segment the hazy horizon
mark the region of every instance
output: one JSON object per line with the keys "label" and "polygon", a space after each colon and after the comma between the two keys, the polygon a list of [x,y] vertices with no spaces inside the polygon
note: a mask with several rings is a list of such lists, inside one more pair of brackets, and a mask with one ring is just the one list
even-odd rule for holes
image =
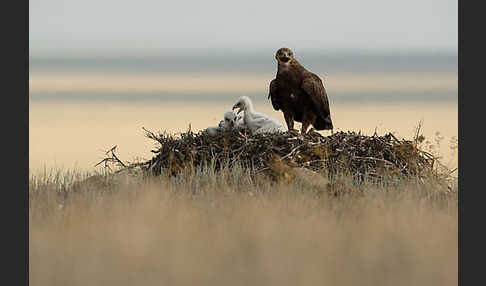
{"label": "hazy horizon", "polygon": [[[219,73],[272,74],[276,72],[276,63],[273,53],[260,53],[192,54],[166,54],[154,55],[144,54],[128,56],[98,56],[94,55],[88,56],[67,56],[63,55],[51,56],[29,56],[29,73],[45,73],[58,70],[65,72],[72,71],[86,71],[90,72],[103,71],[118,73],[128,72],[132,73]],[[436,53],[402,53],[398,52],[376,53],[315,53],[299,51],[294,51],[296,59],[308,69],[318,74],[345,73],[381,73],[386,72],[413,73],[422,72],[445,73],[458,73],[458,54],[444,52]]]}
{"label": "hazy horizon", "polygon": [[[143,55],[136,57],[124,57],[46,58],[30,57],[30,100],[112,100],[127,101],[194,100],[219,101],[244,95],[260,100],[265,97],[270,80],[275,77],[276,63],[272,54],[226,54],[201,56],[192,54],[185,56],[171,57],[162,55],[158,57]],[[378,54],[333,54],[299,53],[295,51],[295,56],[304,66],[321,77],[325,84],[332,101],[372,101],[381,102],[418,100],[424,102],[441,100],[457,102],[457,54],[402,54],[398,53]]]}

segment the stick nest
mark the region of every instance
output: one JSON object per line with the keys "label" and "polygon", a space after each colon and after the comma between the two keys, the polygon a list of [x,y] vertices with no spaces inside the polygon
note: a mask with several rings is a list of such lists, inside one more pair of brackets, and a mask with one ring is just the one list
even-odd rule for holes
{"label": "stick nest", "polygon": [[99,163],[103,163],[107,166],[114,163],[118,164],[122,169],[129,169],[138,168],[147,174],[156,175],[165,174],[176,175],[185,170],[206,167],[218,169],[225,167],[231,168],[236,163],[245,168],[251,168],[256,172],[276,173],[278,166],[305,168],[332,176],[336,174],[347,174],[360,181],[365,177],[382,179],[386,177],[397,176],[416,178],[422,180],[435,174],[434,167],[438,162],[435,156],[418,148],[420,139],[418,135],[414,140],[400,140],[391,133],[381,136],[376,135],[368,136],[353,132],[337,132],[327,137],[312,131],[304,136],[299,135],[294,132],[286,132],[274,134],[262,134],[252,135],[247,132],[229,131],[215,136],[211,136],[203,132],[195,133],[190,130],[177,136],[164,133],[156,134],[145,129],[147,137],[157,142],[153,158],[145,162],[131,163],[123,163],[114,153],[116,146],[107,152],[108,156]]}

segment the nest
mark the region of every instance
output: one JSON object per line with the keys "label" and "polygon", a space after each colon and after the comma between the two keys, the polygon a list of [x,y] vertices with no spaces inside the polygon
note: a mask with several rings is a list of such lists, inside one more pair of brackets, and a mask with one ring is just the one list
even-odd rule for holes
{"label": "nest", "polygon": [[262,172],[275,173],[279,166],[305,168],[332,176],[339,174],[347,174],[358,180],[366,178],[376,178],[381,179],[392,176],[413,177],[421,180],[434,174],[434,165],[437,161],[436,157],[429,153],[419,149],[417,138],[413,140],[400,140],[391,133],[380,136],[376,134],[369,136],[354,132],[338,132],[326,137],[314,131],[302,136],[295,132],[287,132],[271,134],[262,134],[252,135],[247,132],[229,131],[215,136],[211,136],[203,132],[195,133],[190,130],[177,136],[162,133],[156,134],[145,129],[147,137],[157,142],[157,148],[153,151],[154,157],[148,161],[130,164],[124,163],[117,158],[112,147],[110,155],[98,164],[105,162],[105,167],[111,163],[117,163],[124,169],[138,168],[145,173],[153,175],[167,174],[176,175],[189,168],[195,168],[210,167],[215,169],[230,168],[236,164],[245,168],[251,168],[256,173]]}

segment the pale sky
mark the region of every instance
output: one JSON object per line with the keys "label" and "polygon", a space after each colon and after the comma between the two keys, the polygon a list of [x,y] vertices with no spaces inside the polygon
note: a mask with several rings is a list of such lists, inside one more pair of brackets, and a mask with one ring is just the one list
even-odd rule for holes
{"label": "pale sky", "polygon": [[30,22],[29,26],[30,52],[32,56],[55,55],[155,55],[163,53],[225,53],[234,52],[261,53],[273,53],[280,47],[285,46],[293,49],[322,52],[369,52],[396,51],[457,52],[458,32],[457,0],[334,0],[301,0],[297,1],[279,0],[251,0],[241,1],[215,0],[211,1],[185,0],[174,1],[156,0],[30,0]]}

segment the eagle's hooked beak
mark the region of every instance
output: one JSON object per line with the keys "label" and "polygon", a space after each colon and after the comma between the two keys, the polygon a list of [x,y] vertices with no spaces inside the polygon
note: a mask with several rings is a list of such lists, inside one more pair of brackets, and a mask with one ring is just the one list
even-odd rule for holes
{"label": "eagle's hooked beak", "polygon": [[279,62],[281,63],[285,63],[289,62],[291,58],[285,55],[286,56],[282,56],[278,57]]}

